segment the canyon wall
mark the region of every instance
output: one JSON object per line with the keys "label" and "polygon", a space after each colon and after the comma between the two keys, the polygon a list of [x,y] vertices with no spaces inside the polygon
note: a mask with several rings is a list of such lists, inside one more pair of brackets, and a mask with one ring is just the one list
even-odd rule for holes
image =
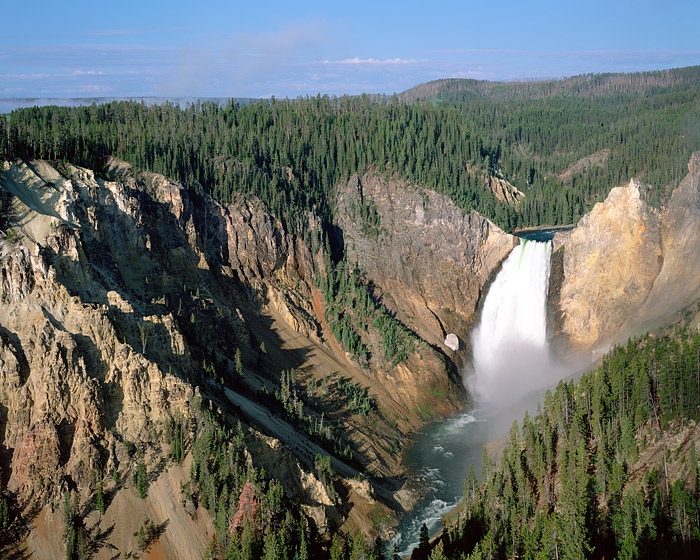
{"label": "canyon wall", "polygon": [[[386,519],[412,505],[415,496],[404,488],[399,450],[409,433],[430,419],[454,412],[464,395],[457,367],[463,356],[443,344],[450,331],[466,338],[485,286],[516,241],[475,212],[465,215],[444,196],[378,177],[354,178],[339,187],[336,231],[349,258],[357,262],[376,300],[416,335],[414,347],[399,364],[382,359],[380,332],[362,333],[372,358],[362,364],[340,347],[329,327],[317,282],[327,274],[319,219],[309,213],[301,232],[293,235],[253,197],[222,205],[158,174],[140,172],[113,158],[99,177],[89,169],[40,161],[4,161],[1,178],[5,237],[0,240],[0,457],[2,484],[31,524],[25,550],[44,558],[61,553],[61,516],[53,514],[68,489],[77,493],[81,504],[92,501],[98,473],[115,473],[105,484],[112,497],[105,521],[119,524],[109,542],[124,552],[134,545],[132,535],[146,518],[167,526],[158,544],[168,558],[196,558],[213,532],[209,514],[183,498],[179,486],[188,482],[188,461],[162,469],[171,447],[166,434],[174,421],[196,426],[204,409],[241,419],[251,462],[279,480],[321,532],[337,529],[390,532],[385,520],[378,527],[369,514]],[[334,498],[327,494],[316,466],[316,455],[326,453],[313,438],[279,415],[269,401],[283,370],[295,369],[300,392],[305,385],[306,403],[319,405],[353,454],[354,463],[332,458],[344,490]],[[367,391],[378,412],[366,417],[351,413],[336,392],[340,377]],[[144,501],[128,481],[142,459],[153,481],[148,498]],[[373,232],[356,212],[372,200],[379,228]],[[357,482],[358,466],[370,478]],[[197,534],[183,547],[182,535]],[[330,379],[331,389],[320,389]]]}
{"label": "canyon wall", "polygon": [[[494,224],[476,212],[464,213],[446,196],[370,173],[362,177],[354,176],[338,193],[338,216],[348,254],[381,290],[384,298],[401,319],[427,341],[453,354],[443,343],[447,334],[454,333],[460,338],[460,347],[468,346],[468,335],[473,327],[478,308],[488,284],[514,246],[518,243],[517,238],[504,232]],[[362,218],[362,206],[376,208],[375,225]]]}
{"label": "canyon wall", "polygon": [[[300,356],[311,348],[324,351],[310,301],[314,262],[310,250],[253,200],[222,206],[207,197],[192,198],[183,186],[155,174],[140,174],[115,159],[106,168],[113,181],[97,177],[92,171],[67,164],[56,167],[41,161],[4,162],[2,171],[7,235],[0,244],[0,468],[2,484],[28,528],[24,551],[42,559],[63,556],[61,505],[65,491],[74,491],[81,506],[92,503],[98,474],[105,474],[105,491],[111,495],[105,519],[87,506],[85,524],[99,533],[101,525],[113,523],[109,543],[125,553],[135,551],[134,533],[146,518],[165,528],[158,545],[164,558],[200,558],[213,533],[211,516],[200,506],[186,503],[181,488],[189,480],[189,458],[162,471],[170,451],[169,432],[174,421],[196,429],[206,411],[236,413],[242,424],[251,464],[276,476],[322,532],[345,524],[355,506],[390,511],[367,492],[361,497],[348,490],[340,504],[328,498],[313,458],[324,450],[281,419],[276,425],[257,421],[259,407],[247,395],[234,403],[226,397],[226,387],[240,387],[249,396],[282,369],[305,364]],[[398,460],[384,461],[386,441],[365,435],[347,439],[388,472],[397,472]],[[139,461],[144,461],[152,485],[145,501],[130,482]],[[281,348],[294,335],[310,342],[301,350]],[[341,464],[336,466],[342,480],[357,476],[357,470]],[[306,453],[289,451],[293,442],[306,444]],[[234,358],[239,355],[242,369],[235,374]],[[357,526],[366,517],[353,512]],[[270,350],[262,355],[260,348],[265,341]]]}
{"label": "canyon wall", "polygon": [[688,165],[689,172],[662,208],[653,208],[645,198],[650,187],[635,179],[623,186],[612,189],[605,201],[596,205],[573,230],[556,234],[554,240],[552,302],[555,329],[554,338],[560,350],[568,347],[578,352],[599,355],[613,343],[622,343],[630,336],[635,336],[659,325],[666,319],[700,298],[700,152],[695,152]]}

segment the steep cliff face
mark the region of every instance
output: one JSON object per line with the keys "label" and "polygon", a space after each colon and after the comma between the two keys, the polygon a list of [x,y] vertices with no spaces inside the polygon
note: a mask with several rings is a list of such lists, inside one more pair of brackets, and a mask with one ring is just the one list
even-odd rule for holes
{"label": "steep cliff face", "polygon": [[621,330],[634,333],[650,328],[660,320],[682,309],[700,297],[700,152],[695,152],[688,165],[689,173],[675,190],[662,214],[660,225],[661,246],[663,257],[663,264],[642,309],[627,319]]}
{"label": "steep cliff face", "polygon": [[662,209],[653,208],[645,200],[646,186],[635,180],[624,186],[613,189],[607,198],[582,219],[574,230],[556,235],[554,241],[554,261],[561,266],[558,286],[553,292],[557,298],[558,341],[581,352],[598,352],[605,349],[610,343],[621,342],[654,326],[700,297],[700,153],[696,152],[689,162],[689,173],[675,190],[668,204]]}
{"label": "steep cliff face", "polygon": [[[82,505],[92,502],[98,473],[115,473],[105,486],[113,495],[104,521],[121,521],[110,542],[124,552],[134,545],[132,535],[147,517],[165,527],[158,544],[168,558],[196,558],[213,530],[209,515],[185,499],[178,488],[189,479],[188,460],[163,474],[162,461],[172,450],[168,435],[174,423],[197,426],[204,409],[241,419],[251,463],[279,480],[321,532],[335,528],[388,531],[389,526],[375,527],[370,514],[387,519],[391,511],[411,506],[410,492],[401,489],[399,447],[407,431],[456,407],[461,393],[442,356],[455,357],[443,344],[447,332],[467,333],[484,286],[515,241],[476,213],[465,216],[443,196],[368,177],[364,188],[356,178],[338,196],[344,245],[374,285],[374,295],[418,335],[406,357],[394,364],[384,358],[374,326],[363,336],[372,358],[364,365],[343,350],[332,335],[316,280],[326,273],[318,219],[309,214],[306,240],[290,234],[252,198],[223,206],[159,175],[138,172],[116,159],[107,164],[108,181],[83,168],[32,161],[4,162],[1,182],[11,209],[4,214],[8,234],[0,246],[0,451],[3,486],[33,525],[25,544],[40,557],[52,557],[60,547],[61,517],[53,515],[67,489],[76,492]],[[334,424],[340,444],[353,452],[354,462],[333,457],[340,492],[329,496],[315,460],[326,452],[317,440],[274,407],[270,395],[279,388],[281,370],[297,370],[295,410],[311,410],[309,418]],[[379,411],[364,416],[348,411],[341,389],[343,379],[367,392]],[[382,223],[376,236],[364,221],[352,219],[353,207],[372,201]],[[149,497],[143,501],[129,481],[141,460],[153,481]],[[355,480],[358,464],[371,477],[360,484]],[[182,548],[182,535],[195,530],[199,536]]]}
{"label": "steep cliff face", "polygon": [[[135,315],[133,307],[118,291],[108,291],[91,280],[91,270],[82,268],[80,244],[75,231],[61,223],[51,230],[46,246],[36,245],[31,250],[21,243],[2,261],[0,269],[0,349],[2,402],[4,406],[4,459],[11,464],[8,487],[25,500],[52,491],[52,483],[60,488],[63,476],[82,486],[96,470],[117,468],[122,457],[115,450],[116,435],[131,441],[148,441],[149,425],[162,424],[174,414],[189,416],[189,403],[194,397],[193,387],[179,378],[189,376],[194,368],[185,342],[174,323],[172,314]],[[147,358],[149,353],[178,356],[179,376],[163,371],[161,365]],[[159,334],[139,343],[139,329]],[[97,297],[85,297],[88,292]]]}
{"label": "steep cliff face", "polygon": [[592,211],[581,219],[577,228],[565,234],[557,234],[554,250],[563,251],[564,282],[561,288],[560,303],[563,318],[561,328],[576,349],[590,349],[604,341],[610,340],[619,329],[624,317],[634,313],[644,302],[662,265],[662,257],[658,213],[648,207],[642,198],[642,185],[634,181],[625,186],[613,189],[604,203],[597,204]]}
{"label": "steep cliff face", "polygon": [[443,349],[450,357],[454,352],[444,345],[446,334],[455,333],[468,348],[468,338],[484,288],[501,263],[517,243],[517,238],[505,233],[492,223],[474,211],[466,215],[445,196],[372,174],[361,177],[354,176],[340,191],[338,197],[339,222],[349,254],[381,290],[384,299],[404,322],[428,342]]}
{"label": "steep cliff face", "polygon": [[[283,438],[287,444],[307,439],[281,419],[279,429],[256,422],[253,403],[245,396],[234,403],[224,397],[224,386],[247,384],[246,395],[268,384],[283,366],[315,365],[301,356],[313,349],[324,352],[309,302],[314,264],[309,248],[283,231],[280,223],[260,210],[254,201],[243,201],[224,207],[207,198],[193,200],[181,186],[156,175],[138,175],[121,162],[113,161],[108,168],[116,181],[97,179],[91,171],[67,165],[57,169],[44,162],[4,162],[2,185],[12,196],[0,267],[0,455],[3,486],[34,528],[26,541],[30,551],[45,559],[61,555],[62,515],[52,515],[67,489],[76,491],[81,505],[92,499],[98,473],[117,473],[104,484],[114,494],[105,519],[118,522],[110,543],[125,552],[134,549],[133,534],[147,517],[166,528],[158,544],[168,558],[198,558],[211,535],[212,523],[198,523],[182,508],[180,485],[188,481],[189,470],[177,467],[163,480],[161,461],[171,450],[165,435],[172,422],[196,423],[203,402],[215,402],[225,410],[239,410],[249,448],[260,450],[250,461],[285,480],[285,488],[326,531],[330,526],[324,520],[339,504],[317,499],[324,489],[315,472],[314,455],[325,451],[309,442],[306,453],[264,453],[264,447],[282,445],[277,439],[263,437],[261,430]],[[124,486],[141,459],[154,481],[147,500],[141,500],[132,485]],[[365,455],[386,456],[383,439],[368,437],[361,425],[357,437],[347,436],[351,446],[368,448]],[[286,350],[278,333],[289,339],[303,334],[307,344]],[[234,374],[234,357],[238,350],[245,382]],[[398,462],[376,461],[387,473],[398,472]],[[348,505],[331,525],[337,528],[354,506]],[[339,465],[342,476],[356,476],[357,470]],[[265,341],[270,351],[263,357],[258,346]],[[183,548],[181,536],[190,532],[193,536]]]}

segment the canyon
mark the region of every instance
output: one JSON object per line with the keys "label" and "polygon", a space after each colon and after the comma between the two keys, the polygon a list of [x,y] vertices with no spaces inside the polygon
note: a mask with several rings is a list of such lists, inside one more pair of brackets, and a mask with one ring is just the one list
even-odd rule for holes
{"label": "canyon", "polygon": [[[470,341],[488,289],[511,250],[521,242],[475,211],[464,213],[446,196],[374,170],[353,177],[336,187],[334,237],[325,244],[319,220],[309,211],[304,232],[292,233],[253,196],[222,204],[161,175],[140,171],[113,157],[102,176],[73,164],[30,160],[4,161],[1,178],[6,237],[0,243],[0,477],[26,527],[16,548],[44,559],[63,555],[61,502],[66,491],[75,493],[86,510],[86,526],[113,528],[96,558],[136,550],[133,535],[147,518],[163,529],[152,553],[169,558],[199,558],[214,532],[212,515],[182,493],[193,457],[168,464],[169,425],[201,422],[202,410],[241,423],[248,462],[281,482],[287,497],[297,500],[320,534],[361,531],[387,538],[393,534],[395,519],[413,506],[420,495],[399,459],[408,436],[432,420],[451,415],[470,398],[462,385],[462,372],[472,361]],[[614,189],[569,231],[556,233],[552,242],[548,335],[558,356],[596,358],[611,346],[684,314],[697,327],[694,306],[700,296],[700,151],[689,162],[688,173],[666,203],[657,209],[646,200],[650,187],[635,179]],[[342,247],[349,263],[356,266],[373,301],[404,326],[414,342],[398,364],[383,356],[379,329],[370,327],[362,336],[371,356],[365,362],[346,350],[331,331],[320,281],[329,275],[332,247]],[[316,456],[327,454],[321,444],[269,403],[284,371],[292,370],[307,407],[316,406],[352,452],[352,461],[333,454],[334,492],[325,483]],[[354,412],[339,398],[340,378],[367,392],[375,406],[367,415]],[[103,518],[89,507],[99,473],[109,473],[105,485],[111,501]],[[143,500],[130,479],[141,457],[152,482]],[[456,351],[444,344],[451,333],[460,341]]]}

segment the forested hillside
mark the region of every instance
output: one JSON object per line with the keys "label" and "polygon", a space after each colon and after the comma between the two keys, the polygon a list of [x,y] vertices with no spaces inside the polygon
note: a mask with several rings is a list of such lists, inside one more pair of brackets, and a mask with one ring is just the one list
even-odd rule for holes
{"label": "forested hillside", "polygon": [[432,99],[434,103],[458,108],[473,134],[478,134],[486,145],[497,147],[495,163],[506,178],[528,195],[519,215],[522,224],[565,223],[577,220],[594,202],[602,200],[610,189],[636,177],[657,187],[651,195],[657,206],[685,174],[685,163],[700,144],[700,66],[680,69],[644,73],[584,75],[556,81],[499,83],[471,80],[441,80],[421,85],[405,93],[405,99]]}
{"label": "forested hillside", "polygon": [[[581,77],[529,85],[452,81],[427,84],[413,96],[328,98],[150,105],[122,101],[84,107],[37,107],[0,115],[0,157],[41,158],[56,162],[4,162],[4,191],[0,226],[5,231],[0,348],[5,399],[0,409],[5,466],[0,481],[0,557],[31,533],[24,510],[51,511],[40,519],[56,542],[38,543],[72,558],[87,558],[109,542],[94,518],[136,522],[119,512],[141,512],[164,495],[174,504],[172,529],[150,512],[139,532],[116,530],[122,552],[145,551],[159,538],[177,551],[180,535],[202,535],[190,521],[210,522],[207,558],[387,559],[383,538],[394,511],[406,510],[398,454],[408,432],[457,405],[456,358],[440,345],[449,331],[467,337],[490,279],[515,241],[468,211],[476,210],[505,228],[573,222],[616,186],[636,176],[655,185],[639,194],[660,205],[683,174],[691,153],[700,146],[700,67],[657,73]],[[671,336],[649,336],[616,349],[596,371],[549,394],[539,414],[514,427],[499,466],[487,464],[481,484],[470,475],[461,516],[430,553],[432,558],[555,557],[691,557],[700,551],[697,452],[700,393],[700,334],[682,330]],[[489,189],[494,179],[525,194],[504,203]],[[40,233],[34,241],[17,229],[23,219]],[[683,234],[695,213],[673,221]],[[363,267],[363,259],[397,265]],[[176,491],[164,490],[169,469]],[[698,190],[689,179],[687,201]]]}
{"label": "forested hillside", "polygon": [[459,110],[421,103],[413,105],[361,97],[333,99],[321,96],[307,99],[261,101],[247,106],[232,102],[223,107],[213,103],[195,104],[183,109],[168,103],[158,107],[122,101],[84,108],[45,107],[16,111],[6,117],[6,132],[0,144],[0,151],[8,156],[65,159],[99,170],[106,155],[115,154],[140,168],[155,171],[212,194],[219,202],[229,202],[236,193],[255,194],[294,231],[306,220],[304,213],[311,210],[329,224],[333,210],[332,190],[339,181],[372,166],[383,172],[397,173],[424,186],[449,194],[463,209],[477,208],[507,228],[517,221],[514,210],[498,202],[493,194],[467,168],[467,162],[481,167],[485,158],[493,159],[492,148],[466,132]]}
{"label": "forested hillside", "polygon": [[[292,229],[298,229],[306,210],[312,210],[327,223],[333,222],[333,189],[339,181],[372,167],[449,195],[464,210],[476,209],[508,230],[521,226],[574,222],[614,187],[635,176],[658,187],[649,194],[659,204],[684,173],[685,165],[700,141],[700,67],[653,73],[584,76],[558,81],[514,84],[453,80],[425,84],[399,98],[371,97],[314,98],[262,101],[245,105],[232,101],[224,106],[211,102],[180,107],[169,104],[149,106],[125,101],[90,107],[47,107],[19,110],[5,116],[0,152],[7,156],[64,159],[99,170],[108,154],[118,156],[140,168],[162,173],[214,195],[219,201],[228,202],[236,192],[254,193]],[[499,201],[487,187],[489,177],[503,178],[525,193],[525,201],[513,206]]]}
{"label": "forested hillside", "polygon": [[695,558],[700,552],[700,489],[698,485],[697,424],[700,414],[700,336],[696,332],[683,329],[671,336],[647,336],[614,349],[597,370],[583,376],[579,382],[561,382],[554,393],[548,392],[536,415],[514,424],[499,465],[486,461],[481,484],[472,470],[465,486],[463,511],[430,555],[431,560],[450,558],[555,558],[566,559],[595,558]]}

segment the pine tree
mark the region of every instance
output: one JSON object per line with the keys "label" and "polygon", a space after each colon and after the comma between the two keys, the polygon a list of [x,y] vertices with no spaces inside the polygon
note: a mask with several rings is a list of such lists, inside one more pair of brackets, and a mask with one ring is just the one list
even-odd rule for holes
{"label": "pine tree", "polygon": [[67,489],[64,495],[63,513],[64,515],[64,531],[61,539],[66,543],[66,560],[73,560],[76,550],[76,538],[75,515],[75,511],[77,511],[75,500],[71,499],[71,494]]}
{"label": "pine tree", "polygon": [[444,551],[444,545],[441,539],[433,549],[429,557],[429,560],[448,560],[448,559]]}
{"label": "pine tree", "polygon": [[279,534],[270,526],[264,537],[263,555],[262,560],[279,560],[282,556],[282,552],[280,544]]}
{"label": "pine tree", "polygon": [[424,522],[421,526],[419,536],[419,545],[418,550],[424,555],[426,555],[430,547],[429,531],[427,526]]}
{"label": "pine tree", "polygon": [[696,449],[696,445],[694,441],[691,441],[690,450],[688,455],[689,469],[689,488],[693,493],[698,494],[699,490],[699,480],[698,459]]}
{"label": "pine tree", "polygon": [[9,527],[10,523],[9,507],[8,502],[4,495],[0,494],[0,529],[3,530],[7,529]]}
{"label": "pine tree", "polygon": [[303,515],[299,523],[299,547],[296,555],[295,556],[295,560],[309,560],[308,541],[309,537],[308,528],[308,524],[306,518]]}
{"label": "pine tree", "polygon": [[77,531],[76,545],[76,549],[78,560],[88,560],[89,556],[89,537],[87,536],[83,527],[79,527]]}
{"label": "pine tree", "polygon": [[330,550],[330,560],[344,560],[345,557],[344,544],[342,539],[338,533],[333,535]]}
{"label": "pine tree", "polygon": [[147,497],[149,483],[145,464],[143,460],[140,460],[137,466],[136,479],[136,487],[138,491],[141,498],[144,499]]}
{"label": "pine tree", "polygon": [[234,366],[236,374],[240,377],[244,377],[243,369],[241,352],[240,348],[237,348],[234,357]]}
{"label": "pine tree", "polygon": [[96,495],[95,508],[101,515],[105,515],[105,504],[103,488],[103,476],[102,471],[100,471],[97,484]]}

